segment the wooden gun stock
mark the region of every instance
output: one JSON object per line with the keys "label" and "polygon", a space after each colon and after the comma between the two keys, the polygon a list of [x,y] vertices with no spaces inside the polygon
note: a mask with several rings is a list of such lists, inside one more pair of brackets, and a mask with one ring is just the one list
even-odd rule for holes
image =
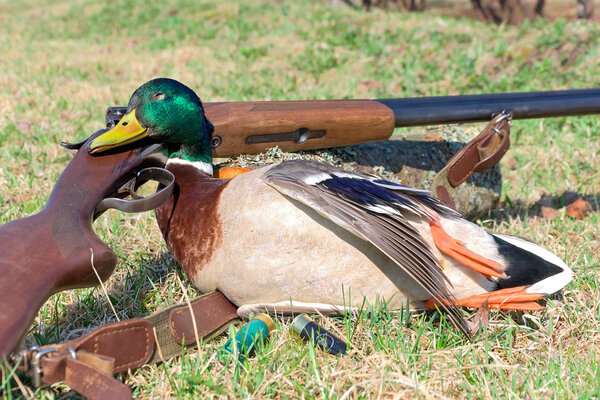
{"label": "wooden gun stock", "polygon": [[214,124],[213,141],[214,157],[226,157],[246,153],[259,153],[270,147],[278,146],[284,151],[298,151],[385,140],[391,136],[395,127],[394,113],[390,108],[376,101],[370,100],[316,100],[312,101],[300,101],[212,103],[205,103],[206,116]]}
{"label": "wooden gun stock", "polygon": [[57,182],[44,209],[33,216],[9,222],[0,227],[0,242],[3,252],[0,264],[0,360],[16,348],[42,305],[53,294],[66,289],[99,285],[95,269],[100,279],[105,280],[110,276],[116,266],[117,258],[114,252],[97,237],[91,226],[96,207],[103,198],[117,191],[132,175],[135,169],[149,165],[161,165],[158,160],[145,157],[145,149],[137,149],[95,157],[89,155],[83,146],[67,166]]}

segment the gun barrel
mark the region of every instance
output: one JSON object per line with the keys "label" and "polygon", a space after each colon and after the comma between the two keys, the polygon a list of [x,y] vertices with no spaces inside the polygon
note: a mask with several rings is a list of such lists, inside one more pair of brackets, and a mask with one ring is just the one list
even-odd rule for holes
{"label": "gun barrel", "polygon": [[489,121],[493,115],[505,111],[511,112],[514,119],[540,118],[594,114],[600,114],[600,88],[588,89],[489,94],[408,98],[386,99],[374,100],[387,106],[393,111],[395,119],[395,126],[399,127],[469,122]]}
{"label": "gun barrel", "polygon": [[[506,111],[511,113],[514,119],[541,118],[593,114],[600,114],[600,88],[570,90],[409,98],[366,100],[330,100],[223,102],[204,103],[205,113],[215,128],[212,139],[213,155],[217,157],[228,157],[240,154],[260,153],[276,145],[284,151],[296,151],[341,146],[388,139],[397,127],[488,121],[496,114]],[[126,111],[126,107],[111,107],[107,110],[106,121],[109,128],[119,121]]]}

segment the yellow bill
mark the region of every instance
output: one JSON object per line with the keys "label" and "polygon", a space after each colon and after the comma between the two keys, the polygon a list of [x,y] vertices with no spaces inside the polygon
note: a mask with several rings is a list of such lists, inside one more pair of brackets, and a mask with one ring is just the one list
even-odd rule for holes
{"label": "yellow bill", "polygon": [[97,153],[125,145],[136,141],[148,136],[147,132],[147,128],[143,128],[139,123],[135,115],[135,109],[134,109],[123,117],[116,126],[89,142],[86,148],[90,154]]}

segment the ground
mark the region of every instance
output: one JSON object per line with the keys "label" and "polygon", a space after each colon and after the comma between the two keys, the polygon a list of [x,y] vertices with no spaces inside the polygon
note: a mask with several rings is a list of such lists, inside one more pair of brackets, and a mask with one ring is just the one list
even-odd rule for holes
{"label": "ground", "polygon": [[[457,18],[466,17],[483,21],[485,20],[481,12],[473,7],[470,0],[425,0],[426,9],[423,11],[429,14],[449,16]],[[577,0],[546,0],[543,14],[545,20],[554,21],[559,18],[563,18],[572,20],[577,18],[578,5]],[[520,0],[520,4],[515,9],[514,23],[518,23],[522,22],[526,19],[533,19],[537,18],[534,10],[537,0]],[[491,3],[498,7],[499,0],[488,0],[487,3]],[[597,11],[592,18],[596,21],[600,20],[600,16]],[[519,3],[514,0],[512,3]],[[486,3],[486,0],[481,3]]]}
{"label": "ground", "polygon": [[[80,140],[102,126],[106,106],[126,104],[130,93],[145,81],[158,76],[174,77],[194,88],[205,101],[379,98],[599,87],[600,28],[596,22],[574,20],[575,7],[563,18],[500,26],[440,14],[434,6],[426,14],[331,7],[327,1],[298,0],[291,2],[264,0],[250,2],[171,0],[145,4],[132,0],[117,0],[109,4],[72,1],[0,1],[0,224],[30,215],[42,209],[53,186],[71,156],[58,146],[59,140]],[[511,150],[501,162],[503,182],[499,209],[477,221],[489,230],[526,237],[551,250],[573,268],[576,277],[560,295],[548,302],[547,311],[534,313],[490,312],[490,323],[470,342],[437,313],[421,314],[388,310],[384,304],[367,305],[361,314],[318,320],[352,345],[346,358],[331,357],[291,336],[285,319],[278,319],[277,328],[264,348],[243,364],[217,350],[228,340],[225,336],[163,364],[147,366],[122,376],[138,398],[560,398],[597,398],[600,394],[600,311],[599,270],[600,122],[597,115],[515,122]],[[95,230],[120,256],[116,273],[105,283],[108,296],[99,288],[68,291],[52,297],[40,311],[26,339],[26,345],[51,343],[75,338],[95,327],[120,318],[140,317],[184,300],[183,292],[198,295],[166,249],[151,213],[133,216],[111,211],[96,221]],[[9,370],[1,370],[5,397],[53,398],[69,391],[63,384],[35,391],[24,378],[5,379]],[[564,205],[572,198],[569,192],[585,198],[593,207],[584,219],[570,218]],[[423,130],[402,128],[396,134],[409,135]]]}

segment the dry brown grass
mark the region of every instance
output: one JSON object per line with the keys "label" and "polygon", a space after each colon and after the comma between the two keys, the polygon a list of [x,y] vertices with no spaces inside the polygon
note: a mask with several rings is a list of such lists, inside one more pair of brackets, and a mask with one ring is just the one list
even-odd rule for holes
{"label": "dry brown grass", "polygon": [[[0,142],[3,163],[0,167],[0,224],[38,212],[70,156],[57,146],[59,139],[79,140],[102,126],[105,107],[125,104],[132,89],[154,76],[172,76],[195,88],[205,101],[409,96],[598,86],[599,32],[597,25],[579,22],[535,23],[528,26],[499,27],[429,15],[330,9],[325,2],[168,2],[159,6],[124,0],[107,7],[99,3],[53,1],[40,6],[34,1],[12,2],[0,0]],[[600,148],[597,117],[516,122],[512,150],[502,163],[504,182],[502,208],[480,223],[494,231],[526,237],[543,245],[573,266],[577,277],[544,313],[491,312],[489,327],[471,344],[437,314],[395,314],[379,304],[371,313],[324,319],[321,323],[352,343],[348,357],[336,358],[306,345],[288,333],[286,320],[281,320],[265,348],[243,365],[217,351],[227,338],[222,338],[164,364],[146,366],[123,376],[139,398],[193,397],[236,398],[485,398],[597,398],[599,394],[599,249]],[[94,224],[98,233],[119,254],[119,267],[107,283],[108,294],[119,318],[139,317],[184,300],[178,278],[187,280],[166,249],[152,214],[130,216],[111,211]],[[68,291],[51,298],[39,313],[25,344],[73,339],[95,327],[117,319],[101,289]],[[595,208],[587,219],[575,220],[562,215],[550,222],[541,217],[537,203],[543,195],[559,201],[566,190],[582,194]],[[62,385],[36,392],[36,398],[50,398],[67,392]],[[31,389],[11,381],[12,395],[30,397]]]}

